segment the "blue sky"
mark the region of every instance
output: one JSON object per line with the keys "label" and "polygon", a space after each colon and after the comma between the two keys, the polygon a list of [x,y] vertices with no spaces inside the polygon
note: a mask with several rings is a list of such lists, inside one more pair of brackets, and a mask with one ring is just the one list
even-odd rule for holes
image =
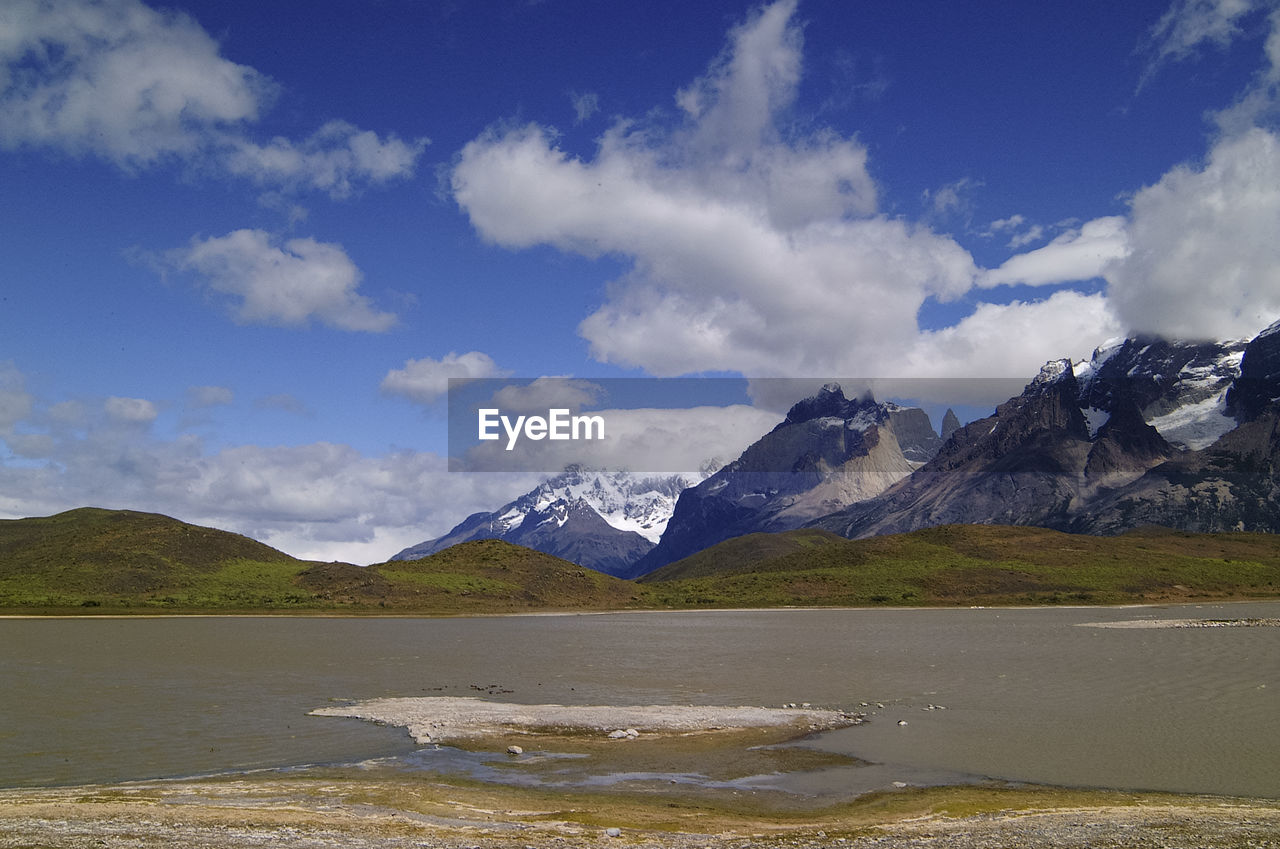
{"label": "blue sky", "polygon": [[[1250,336],[1280,316],[1280,153],[1276,109],[1280,69],[1280,7],[1272,0],[1059,3],[653,2],[637,7],[601,2],[143,3],[138,0],[6,0],[0,7],[0,516],[42,515],[86,504],[156,511],[249,534],[302,556],[374,562],[528,488],[527,478],[445,472],[444,380],[464,376],[1030,377],[1048,358],[1085,357],[1105,338],[1136,332],[1219,338]],[[741,421],[768,422],[779,412],[758,400]]]}

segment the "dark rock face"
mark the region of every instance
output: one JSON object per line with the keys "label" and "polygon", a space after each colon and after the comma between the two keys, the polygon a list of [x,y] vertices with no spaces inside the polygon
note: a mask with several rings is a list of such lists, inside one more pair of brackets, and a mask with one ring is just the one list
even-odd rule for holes
{"label": "dark rock face", "polygon": [[1227,395],[1227,411],[1242,422],[1249,422],[1260,416],[1266,408],[1280,399],[1280,322],[1276,322],[1253,339],[1245,349],[1240,375]]}
{"label": "dark rock face", "polygon": [[962,424],[952,409],[948,408],[945,413],[942,421],[940,434],[943,441],[946,441],[955,431],[959,430]]}
{"label": "dark rock face", "polygon": [[1103,494],[1068,527],[1071,531],[1108,535],[1144,525],[1158,524],[1194,532],[1246,531],[1280,533],[1280,413],[1274,405],[1256,418],[1231,431],[1207,449],[1176,455],[1124,487]]}
{"label": "dark rock face", "polygon": [[744,451],[740,457],[703,482],[682,492],[666,530],[656,547],[636,563],[629,577],[639,576],[726,539],[759,531],[776,531],[797,527],[823,514],[873,496],[907,475],[936,451],[941,441],[922,410],[880,404],[870,397],[847,399],[837,384],[828,384],[816,395],[797,402],[778,426]]}
{"label": "dark rock face", "polygon": [[[933,460],[880,495],[811,523],[852,538],[956,522],[1027,524],[1087,533],[1114,533],[1151,523],[1192,531],[1246,530],[1280,532],[1280,327],[1279,322],[1248,343],[1193,343],[1134,338],[1099,350],[1088,364],[1050,363],[1020,396],[1000,405],[993,416],[954,430]],[[1153,422],[1180,438],[1173,443]]]}
{"label": "dark rock face", "polygon": [[1068,360],[1048,364],[1022,394],[1000,405],[995,415],[955,430],[933,460],[879,496],[823,518],[812,524],[846,536],[865,536],[906,531],[939,524],[960,523],[1042,524],[1067,511],[1075,496],[1075,483],[1083,472],[1091,445],[1087,424],[1078,404],[1079,387]]}
{"label": "dark rock face", "polygon": [[1116,404],[1108,420],[1098,430],[1092,447],[1089,452],[1084,472],[1088,479],[1099,479],[1114,473],[1142,472],[1172,455],[1173,449],[1157,430],[1144,420],[1136,404],[1128,401]]}
{"label": "dark rock face", "polygon": [[903,454],[909,462],[923,464],[933,457],[942,445],[943,439],[934,430],[926,412],[918,408],[904,408],[892,404],[889,408],[889,419]]}
{"label": "dark rock face", "polygon": [[1097,351],[1082,388],[1081,405],[1110,412],[1122,403],[1135,405],[1146,419],[1157,417],[1190,403],[1198,403],[1227,390],[1236,378],[1245,344],[1241,342],[1201,342],[1171,341],[1146,336],[1125,340],[1116,347]]}

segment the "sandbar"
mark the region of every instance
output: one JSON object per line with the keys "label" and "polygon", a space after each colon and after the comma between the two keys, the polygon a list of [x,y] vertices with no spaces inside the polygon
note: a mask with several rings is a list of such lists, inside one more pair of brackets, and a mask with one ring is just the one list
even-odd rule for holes
{"label": "sandbar", "polygon": [[658,705],[632,706],[598,705],[523,704],[496,702],[468,697],[411,697],[367,700],[348,705],[323,707],[310,711],[311,715],[356,718],[407,729],[418,743],[441,743],[514,734],[608,733],[633,730],[638,734],[681,735],[752,729],[790,730],[798,734],[858,725],[864,717],[856,712],[805,706],[783,707]]}

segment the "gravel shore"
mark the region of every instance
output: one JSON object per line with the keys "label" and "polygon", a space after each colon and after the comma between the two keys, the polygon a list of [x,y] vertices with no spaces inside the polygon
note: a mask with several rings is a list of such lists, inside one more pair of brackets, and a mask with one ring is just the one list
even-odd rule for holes
{"label": "gravel shore", "polygon": [[[0,789],[0,849],[51,847],[75,849],[153,849],[176,846],[198,849],[253,849],[263,847],[370,849],[568,849],[572,847],[651,847],[655,849],[967,849],[1173,849],[1280,849],[1280,802],[996,785],[902,788],[833,804],[790,796],[783,802],[749,794],[506,786],[433,773],[397,771],[371,762],[359,765],[80,787]],[[856,723],[858,714],[807,708],[513,705],[472,699],[385,699],[314,711],[318,715],[355,717],[406,727],[420,741],[463,740],[503,752],[510,734],[525,735],[536,744],[573,739],[620,771],[643,768],[646,757],[668,765],[675,758],[693,759],[699,770],[714,770],[722,760],[735,769],[803,768],[803,764],[770,760],[739,763],[745,738],[765,734],[767,743],[820,729]],[[752,758],[798,758],[791,750],[765,746],[751,749]],[[631,743],[607,739],[620,730]]]}
{"label": "gravel shore", "polygon": [[1231,849],[1280,847],[1280,807],[1275,804],[1194,800],[1179,805],[1157,804],[1009,811],[959,817],[931,814],[880,824],[825,818],[819,826],[743,824],[743,828],[718,828],[713,832],[601,826],[544,818],[547,811],[486,810],[459,802],[451,817],[329,798],[320,788],[274,785],[268,788],[245,782],[216,786],[190,782],[171,782],[160,785],[132,785],[125,791],[91,788],[0,792],[0,847],[64,847],[68,849],[156,849],[179,846],[195,849],[250,849],[254,847],[373,849],[494,849],[501,847],[544,849],[611,846],[662,849],[950,849],[1158,849]]}

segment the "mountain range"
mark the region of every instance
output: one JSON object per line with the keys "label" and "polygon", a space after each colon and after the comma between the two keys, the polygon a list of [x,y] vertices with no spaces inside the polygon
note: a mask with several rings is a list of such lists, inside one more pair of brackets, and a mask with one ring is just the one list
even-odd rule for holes
{"label": "mountain range", "polygon": [[794,404],[783,421],[721,469],[661,478],[573,468],[494,512],[474,514],[445,535],[401,552],[395,559],[413,559],[468,539],[497,538],[525,545],[616,576],[639,577],[732,537],[812,526],[854,539],[948,524],[1030,525],[1078,533],[1111,535],[1151,524],[1192,531],[1280,532],[1280,325],[1279,321],[1248,342],[1177,341],[1139,337],[1109,342],[1085,361],[1051,360],[1020,394],[1000,404],[990,416],[964,424],[948,409],[938,434],[923,410],[878,402],[870,394],[848,399],[836,383]]}
{"label": "mountain range", "polygon": [[712,469],[706,467],[701,473],[660,476],[642,476],[623,471],[599,470],[573,466],[495,511],[472,514],[444,535],[401,550],[391,560],[413,560],[430,555],[462,542],[483,539],[499,539],[538,550],[611,575],[623,575],[660,540],[682,490],[704,479]]}

